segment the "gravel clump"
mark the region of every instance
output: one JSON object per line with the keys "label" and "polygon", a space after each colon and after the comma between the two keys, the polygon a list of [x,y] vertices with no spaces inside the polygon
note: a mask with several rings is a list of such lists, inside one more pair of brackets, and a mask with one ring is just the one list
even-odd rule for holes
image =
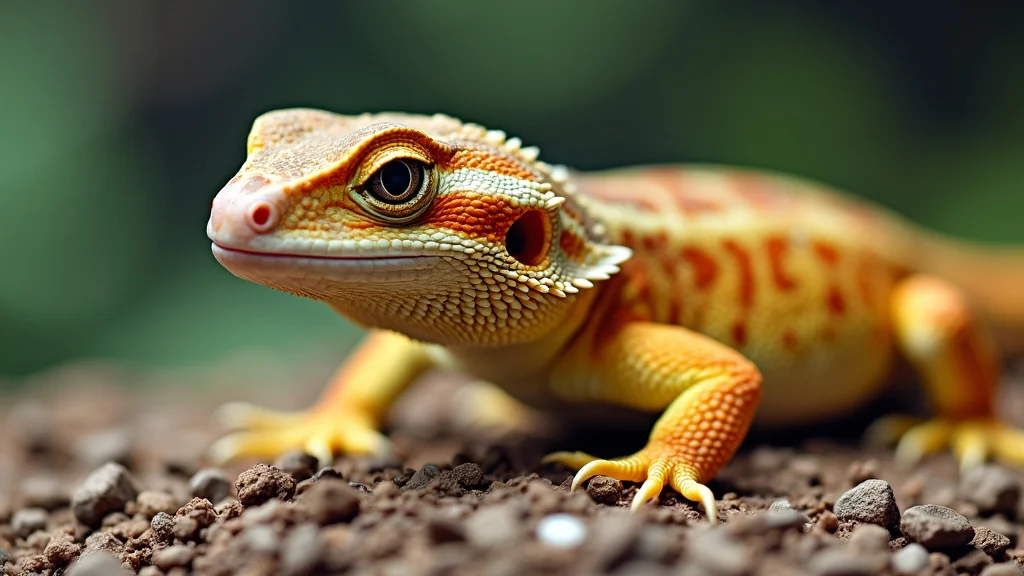
{"label": "gravel clump", "polygon": [[623,489],[622,483],[615,479],[604,476],[595,476],[589,480],[586,489],[587,494],[596,502],[607,505],[616,505],[621,497]]}

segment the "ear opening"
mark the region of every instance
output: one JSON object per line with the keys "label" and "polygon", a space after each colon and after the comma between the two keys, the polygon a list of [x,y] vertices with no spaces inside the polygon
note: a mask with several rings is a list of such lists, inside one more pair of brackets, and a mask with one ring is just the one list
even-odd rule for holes
{"label": "ear opening", "polygon": [[542,210],[534,209],[525,212],[512,224],[506,233],[505,240],[505,248],[509,255],[520,263],[529,266],[537,266],[543,263],[546,258],[551,243],[552,227],[548,214]]}

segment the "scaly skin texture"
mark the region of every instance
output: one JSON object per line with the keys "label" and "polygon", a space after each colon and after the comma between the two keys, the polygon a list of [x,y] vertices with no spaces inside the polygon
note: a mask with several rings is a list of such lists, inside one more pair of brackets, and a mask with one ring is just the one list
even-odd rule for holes
{"label": "scaly skin texture", "polygon": [[538,152],[513,138],[447,117],[394,114],[343,116],[312,110],[283,110],[258,118],[249,137],[247,162],[214,200],[208,231],[216,258],[235,275],[324,303],[372,333],[338,374],[319,403],[308,412],[284,414],[238,403],[223,408],[224,419],[243,430],[222,439],[212,449],[219,459],[246,454],[267,457],[298,447],[326,459],[338,452],[386,452],[390,442],[377,431],[388,406],[420,373],[434,366],[456,367],[498,387],[480,413],[516,413],[511,398],[573,418],[586,418],[598,406],[661,413],[644,449],[628,457],[608,461],[577,452],[550,454],[546,460],[579,468],[573,487],[597,473],[642,483],[633,507],[655,498],[666,485],[703,504],[711,520],[717,519],[714,497],[704,484],[729,460],[754,421],[767,426],[802,424],[851,412],[879,394],[898,353],[919,370],[936,415],[924,424],[899,415],[883,419],[869,431],[875,437],[898,441],[897,454],[907,462],[950,445],[967,467],[993,454],[1008,461],[1024,460],[1024,436],[996,420],[993,408],[999,349],[989,327],[1005,338],[1024,326],[1024,255],[1015,250],[989,251],[936,237],[874,207],[794,178],[732,169],[652,167],[583,175],[537,161]]}

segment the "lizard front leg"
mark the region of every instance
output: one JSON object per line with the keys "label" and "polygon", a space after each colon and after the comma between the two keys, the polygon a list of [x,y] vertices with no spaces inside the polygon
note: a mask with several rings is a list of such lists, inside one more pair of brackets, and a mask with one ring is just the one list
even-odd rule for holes
{"label": "lizard front leg", "polygon": [[390,451],[390,441],[379,432],[380,423],[390,405],[412,381],[434,364],[429,347],[396,333],[388,331],[374,331],[364,341],[349,360],[336,373],[319,401],[309,411],[291,412],[275,411],[243,403],[231,403],[220,408],[219,417],[227,426],[241,430],[219,439],[211,448],[211,456],[219,462],[241,456],[274,457],[288,450],[301,449],[325,462],[330,462],[335,453],[385,453]]}
{"label": "lizard front leg", "polygon": [[688,499],[701,502],[710,521],[717,521],[717,510],[713,494],[705,485],[732,456],[745,436],[753,418],[761,395],[761,375],[754,365],[737,352],[714,340],[681,327],[642,322],[628,323],[602,344],[588,352],[594,362],[578,363],[570,355],[556,371],[554,386],[556,394],[570,400],[599,402],[646,410],[665,410],[653,428],[646,446],[631,456],[610,460],[598,459],[580,452],[562,452],[549,455],[544,461],[561,463],[579,469],[572,482],[574,489],[591,476],[604,475],[627,481],[643,482],[632,503],[633,510],[657,496],[666,484]]}

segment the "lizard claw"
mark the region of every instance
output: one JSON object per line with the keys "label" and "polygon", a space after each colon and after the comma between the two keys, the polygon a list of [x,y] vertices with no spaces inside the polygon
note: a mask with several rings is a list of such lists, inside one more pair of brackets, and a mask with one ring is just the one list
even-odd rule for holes
{"label": "lizard claw", "polygon": [[571,490],[575,490],[588,479],[598,475],[602,475],[625,481],[642,482],[631,504],[631,510],[635,511],[645,504],[655,499],[667,484],[688,500],[700,502],[703,506],[710,523],[717,522],[717,505],[713,494],[710,489],[699,481],[693,467],[667,455],[654,455],[647,448],[631,456],[613,460],[598,459],[581,452],[558,452],[547,455],[541,462],[562,464],[572,468],[579,468],[572,481]]}
{"label": "lizard claw", "polygon": [[915,465],[926,456],[949,447],[955,455],[962,470],[982,464],[991,456],[1002,461],[1015,464],[1024,464],[1024,432],[992,418],[957,420],[937,418],[923,421],[897,416],[879,419],[868,429],[868,440],[896,442],[895,458],[898,464],[908,467]]}
{"label": "lizard claw", "polygon": [[210,456],[215,462],[222,463],[239,457],[250,456],[264,458],[273,458],[289,450],[301,450],[317,458],[323,466],[331,464],[336,453],[372,454],[389,454],[392,450],[391,442],[376,429],[370,419],[356,412],[340,413],[328,413],[319,411],[299,412],[276,411],[243,403],[231,403],[220,407],[215,416],[220,422],[230,428],[238,430],[217,440],[209,449]]}

